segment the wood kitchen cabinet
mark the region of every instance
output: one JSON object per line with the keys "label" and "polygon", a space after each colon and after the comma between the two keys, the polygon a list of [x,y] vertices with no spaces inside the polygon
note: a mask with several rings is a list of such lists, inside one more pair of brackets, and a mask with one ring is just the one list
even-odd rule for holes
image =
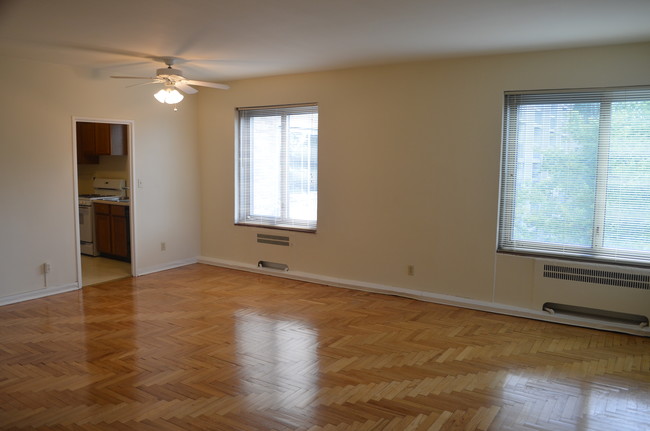
{"label": "wood kitchen cabinet", "polygon": [[95,128],[94,123],[82,122],[76,122],[77,144],[77,164],[99,164],[99,157],[96,150]]}
{"label": "wood kitchen cabinet", "polygon": [[94,202],[97,250],[100,254],[105,256],[127,261],[130,261],[130,236],[129,207],[117,205],[100,203]]}
{"label": "wood kitchen cabinet", "polygon": [[76,122],[77,138],[77,162],[80,164],[95,164],[99,163],[99,155],[126,155],[128,150],[127,139],[127,125],[123,124],[97,123],[91,122]]}

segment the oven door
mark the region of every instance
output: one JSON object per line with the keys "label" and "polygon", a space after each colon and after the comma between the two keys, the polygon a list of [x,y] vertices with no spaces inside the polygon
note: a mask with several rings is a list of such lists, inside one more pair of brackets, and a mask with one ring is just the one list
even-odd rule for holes
{"label": "oven door", "polygon": [[86,255],[97,256],[97,253],[95,249],[94,238],[95,234],[94,229],[94,216],[92,203],[91,205],[84,204],[79,204],[79,225],[80,231],[81,253]]}

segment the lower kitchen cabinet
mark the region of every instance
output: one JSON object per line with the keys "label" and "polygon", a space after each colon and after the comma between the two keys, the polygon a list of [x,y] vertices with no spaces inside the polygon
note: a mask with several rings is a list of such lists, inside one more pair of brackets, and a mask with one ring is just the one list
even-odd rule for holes
{"label": "lower kitchen cabinet", "polygon": [[127,261],[130,261],[130,236],[129,207],[94,202],[95,214],[95,221],[97,249],[100,254],[105,256]]}

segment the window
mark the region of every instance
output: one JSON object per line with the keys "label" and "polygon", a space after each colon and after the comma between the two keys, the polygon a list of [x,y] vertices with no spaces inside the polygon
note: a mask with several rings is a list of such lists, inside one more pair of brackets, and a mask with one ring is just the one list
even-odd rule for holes
{"label": "window", "polygon": [[650,264],[650,88],[615,89],[553,92],[506,93],[505,97],[498,249],[504,251],[646,265]]}
{"label": "window", "polygon": [[236,223],[300,230],[315,231],[317,226],[318,128],[318,107],[314,104],[306,105],[276,106],[238,109],[239,129],[237,148],[237,186]]}

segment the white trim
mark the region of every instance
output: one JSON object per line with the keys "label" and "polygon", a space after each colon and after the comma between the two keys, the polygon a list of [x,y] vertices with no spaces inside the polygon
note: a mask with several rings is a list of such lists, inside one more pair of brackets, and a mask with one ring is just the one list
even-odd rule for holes
{"label": "white trim", "polygon": [[135,166],[134,142],[135,136],[135,125],[133,120],[125,121],[127,125],[128,131],[128,156],[129,172],[128,195],[130,202],[129,208],[130,224],[130,237],[131,251],[130,255],[131,265],[131,274],[136,277],[138,273],[137,266],[137,245],[138,243],[136,235],[137,230],[136,226],[137,204],[137,181]]}
{"label": "white trim", "polygon": [[605,330],[650,337],[650,328],[586,318],[581,317],[552,315],[545,312],[502,304],[428,292],[360,281],[337,278],[294,271],[282,271],[265,268],[259,268],[255,265],[202,256],[199,256],[198,263],[264,274],[284,278],[338,287],[377,293],[394,295],[434,303],[531,319],[595,329]]}
{"label": "white trim", "polygon": [[131,276],[137,276],[137,259],[136,222],[136,200],[135,196],[137,187],[133,184],[137,182],[135,174],[135,161],[133,152],[134,132],[134,120],[128,120],[112,119],[72,116],[72,140],[73,178],[75,235],[75,251],[77,271],[77,284],[82,287],[82,269],[80,243],[79,218],[78,195],[77,141],[76,122],[88,122],[118,124],[127,125],[128,135],[128,144],[127,155],[129,168],[129,177],[128,182],[130,203],[129,206],[131,255]]}
{"label": "white trim", "polygon": [[77,149],[77,142],[76,123],[78,118],[73,115],[71,125],[72,129],[71,131],[72,141],[71,139],[72,149],[73,183],[73,196],[74,214],[75,250],[76,272],[77,272],[76,283],[78,286],[82,286],[82,266],[81,257],[79,209],[78,198],[79,194],[78,185],[78,172]]}
{"label": "white trim", "polygon": [[197,258],[189,258],[187,259],[179,260],[149,267],[139,269],[138,273],[133,276],[140,276],[158,272],[179,267],[197,263],[198,262]]}
{"label": "white trim", "polygon": [[[31,300],[67,292],[81,289],[81,284],[76,282],[74,283],[56,287],[51,287],[14,295],[0,297],[0,306]],[[191,258],[189,259],[180,260],[160,265],[145,268],[142,272],[133,276],[144,275],[158,272],[197,263],[197,258]]]}
{"label": "white trim", "polygon": [[51,287],[44,289],[40,289],[24,293],[2,297],[0,299],[0,306],[41,298],[62,293],[79,290],[79,284],[76,283],[69,284],[55,287]]}

